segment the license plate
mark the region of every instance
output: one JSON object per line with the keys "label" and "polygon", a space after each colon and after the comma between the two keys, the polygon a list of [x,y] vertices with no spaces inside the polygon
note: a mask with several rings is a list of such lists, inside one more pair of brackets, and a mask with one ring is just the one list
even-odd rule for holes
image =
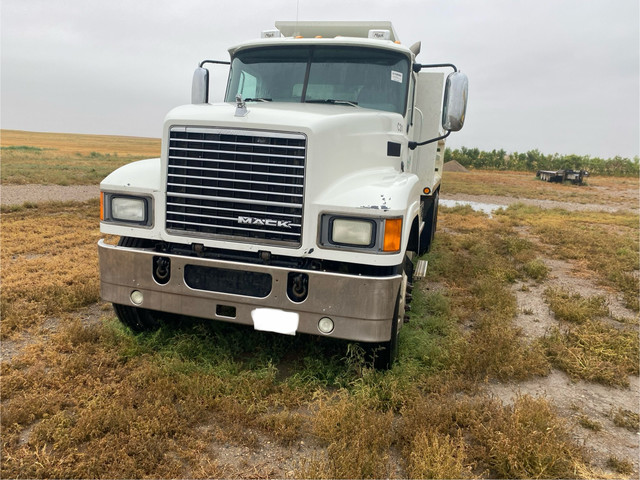
{"label": "license plate", "polygon": [[263,308],[257,308],[252,311],[251,315],[254,325],[255,330],[291,335],[295,335],[298,327],[299,319],[299,314],[294,312],[287,312],[279,309]]}

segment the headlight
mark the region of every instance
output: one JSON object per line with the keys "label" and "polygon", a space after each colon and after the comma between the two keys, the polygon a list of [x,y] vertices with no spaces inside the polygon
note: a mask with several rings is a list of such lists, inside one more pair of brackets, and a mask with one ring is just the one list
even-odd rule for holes
{"label": "headlight", "polygon": [[146,213],[145,200],[141,198],[121,197],[113,197],[111,203],[111,216],[113,220],[119,221],[123,221],[140,223],[145,221]]}
{"label": "headlight", "polygon": [[360,220],[341,218],[334,218],[331,223],[330,232],[330,242],[336,244],[363,246],[372,246],[375,242],[374,236],[375,226],[374,222],[369,220]]}
{"label": "headlight", "polygon": [[401,250],[403,218],[399,217],[388,218],[384,217],[363,218],[351,217],[345,217],[337,215],[323,214],[320,218],[319,245],[326,248],[385,253],[395,253]]}
{"label": "headlight", "polygon": [[144,197],[128,196],[101,192],[101,220],[106,222],[127,223],[131,223],[146,226],[151,225],[150,207],[152,203],[150,198]]}

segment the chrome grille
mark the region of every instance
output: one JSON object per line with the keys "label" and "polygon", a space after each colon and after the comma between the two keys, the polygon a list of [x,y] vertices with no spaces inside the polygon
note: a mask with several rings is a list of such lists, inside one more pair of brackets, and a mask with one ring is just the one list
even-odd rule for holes
{"label": "chrome grille", "polygon": [[166,227],[172,234],[224,238],[261,243],[282,243],[297,245],[301,244],[306,152],[306,138],[303,134],[196,127],[172,127],[170,133],[167,180]]}

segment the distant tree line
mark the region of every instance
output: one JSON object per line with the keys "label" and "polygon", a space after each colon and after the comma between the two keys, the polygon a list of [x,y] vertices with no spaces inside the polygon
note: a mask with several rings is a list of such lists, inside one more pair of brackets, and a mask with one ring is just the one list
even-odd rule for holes
{"label": "distant tree line", "polygon": [[595,157],[575,155],[544,154],[536,149],[523,153],[514,152],[509,154],[504,150],[481,151],[477,148],[462,148],[452,150],[446,147],[445,154],[445,162],[455,160],[465,167],[477,169],[506,170],[519,171],[558,170],[562,169],[585,170],[594,175],[617,176],[638,176],[640,172],[640,160],[637,155],[632,159],[617,156],[606,159]]}

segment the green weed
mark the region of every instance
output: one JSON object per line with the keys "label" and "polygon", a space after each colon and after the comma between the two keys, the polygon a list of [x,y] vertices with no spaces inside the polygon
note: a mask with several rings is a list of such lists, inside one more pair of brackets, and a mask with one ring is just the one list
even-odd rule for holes
{"label": "green weed", "polygon": [[18,145],[14,145],[10,146],[4,146],[0,147],[0,150],[7,151],[19,151],[40,152],[46,149],[44,149],[39,147],[32,146]]}
{"label": "green weed", "polygon": [[546,301],[548,302],[557,319],[561,321],[566,321],[581,324],[599,317],[605,317],[609,315],[609,311],[606,305],[606,299],[602,296],[594,296],[585,298],[578,294],[571,293],[563,289],[557,289],[547,288],[544,293]]}
{"label": "green weed", "polygon": [[534,259],[524,264],[522,268],[525,274],[530,278],[539,282],[547,278],[549,271],[549,269],[544,262],[538,259]]}
{"label": "green weed", "polygon": [[[533,254],[529,241],[518,238],[516,233],[508,226],[493,222],[484,224],[483,231],[455,235],[439,234],[437,251],[429,255],[431,273],[449,285],[452,314],[461,323],[471,322],[472,327],[460,349],[452,351],[456,361],[455,369],[474,379],[479,379],[487,377],[520,379],[533,375],[544,375],[549,371],[549,366],[540,348],[534,345],[528,346],[523,343],[520,333],[512,324],[517,311],[515,297],[509,286],[520,277],[522,265],[532,261]],[[457,216],[451,215],[445,220],[448,224]],[[460,222],[468,227],[471,222]]]}

